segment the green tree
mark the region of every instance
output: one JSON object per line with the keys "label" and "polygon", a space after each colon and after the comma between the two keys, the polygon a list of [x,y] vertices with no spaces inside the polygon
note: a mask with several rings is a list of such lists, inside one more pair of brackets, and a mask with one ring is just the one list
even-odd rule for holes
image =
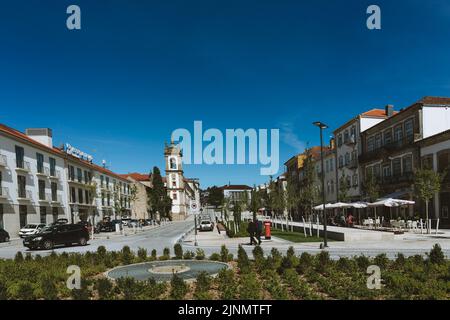
{"label": "green tree", "polygon": [[261,206],[261,202],[260,193],[257,191],[255,185],[251,191],[250,200],[249,209],[253,214],[253,220],[255,221],[257,217],[258,210],[259,210]]}
{"label": "green tree", "polygon": [[221,205],[223,204],[224,198],[224,194],[222,189],[216,186],[214,186],[209,188],[206,190],[210,193],[209,194],[207,202],[210,205],[214,206],[215,210],[216,209]]}
{"label": "green tree", "polygon": [[160,218],[167,218],[170,220],[172,219],[171,215],[172,199],[168,196],[166,187],[164,185],[159,168],[155,166],[151,175],[151,181],[152,187],[149,191],[149,204],[151,213],[153,217],[159,212]]}
{"label": "green tree", "polygon": [[428,169],[420,169],[415,171],[414,185],[414,189],[416,196],[425,202],[426,212],[427,229],[427,233],[431,233],[431,227],[428,222],[429,218],[429,203],[436,193],[440,192],[442,182],[445,174],[440,174],[432,170]]}
{"label": "green tree", "polygon": [[286,207],[290,215],[296,216],[296,211],[300,203],[298,180],[294,175],[290,175],[287,177],[287,181],[285,193],[285,201]]}
{"label": "green tree", "polygon": [[306,149],[305,156],[301,172],[300,187],[300,204],[307,216],[312,215],[312,209],[314,205],[317,201],[319,194],[318,189],[315,183],[316,177],[316,172],[315,168],[314,159],[310,149]]}
{"label": "green tree", "polygon": [[349,198],[348,191],[349,193],[349,186],[347,177],[343,171],[341,176],[339,179],[339,185],[338,200],[341,202],[348,202]]}
{"label": "green tree", "polygon": [[365,180],[362,186],[362,189],[365,196],[368,200],[368,201],[372,202],[376,201],[379,197],[380,191],[380,187],[378,181],[378,180],[375,176],[371,171],[368,171],[366,175]]}

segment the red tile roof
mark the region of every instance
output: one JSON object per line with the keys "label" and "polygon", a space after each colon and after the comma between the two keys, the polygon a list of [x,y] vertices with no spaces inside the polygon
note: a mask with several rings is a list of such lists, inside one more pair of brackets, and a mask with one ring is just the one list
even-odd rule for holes
{"label": "red tile roof", "polygon": [[[387,110],[381,109],[373,109],[371,110],[370,110],[360,114],[360,116],[365,117],[374,117],[383,118],[387,118],[386,111]],[[393,114],[396,114],[397,112],[398,111],[394,111]]]}
{"label": "red tile roof", "polygon": [[247,185],[225,185],[221,187],[220,188],[220,189],[225,190],[251,190],[252,188]]}
{"label": "red tile roof", "polygon": [[417,102],[424,104],[439,105],[450,105],[450,98],[448,97],[442,97],[430,96],[426,96],[421,99]]}
{"label": "red tile roof", "polygon": [[135,180],[138,181],[149,181],[150,179],[150,178],[149,174],[144,174],[133,172],[135,173],[121,174],[120,175],[120,176],[126,179],[126,178],[130,177]]}

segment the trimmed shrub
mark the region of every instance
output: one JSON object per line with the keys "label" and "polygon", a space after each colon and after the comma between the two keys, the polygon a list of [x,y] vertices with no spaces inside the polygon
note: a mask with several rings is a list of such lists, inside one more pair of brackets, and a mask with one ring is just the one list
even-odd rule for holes
{"label": "trimmed shrub", "polygon": [[151,252],[151,260],[157,260],[157,253],[156,249],[153,249]]}
{"label": "trimmed shrub", "polygon": [[210,255],[209,260],[214,261],[220,261],[221,259],[220,254],[216,253],[214,253]]}
{"label": "trimmed shrub", "polygon": [[21,280],[17,282],[15,282],[9,286],[7,294],[11,299],[18,300],[33,300],[35,299],[34,290],[32,283],[26,280]]}
{"label": "trimmed shrub", "polygon": [[147,249],[143,248],[139,248],[137,253],[138,257],[138,260],[141,262],[143,262],[147,260]]}
{"label": "trimmed shrub", "polygon": [[174,246],[174,250],[175,258],[178,259],[183,259],[183,251],[182,247],[180,243],[176,243]]}
{"label": "trimmed shrub", "polygon": [[40,282],[40,286],[42,293],[42,297],[47,300],[56,300],[58,297],[58,292],[56,284],[56,280],[55,276],[46,274],[41,278]]}
{"label": "trimmed shrub", "polygon": [[194,294],[194,298],[198,300],[207,300],[211,298],[211,297],[208,291],[210,290],[212,280],[208,273],[203,271],[198,274],[196,280],[196,286]]}
{"label": "trimmed shrub", "polygon": [[72,289],[71,291],[71,295],[72,299],[77,300],[89,300],[91,297],[91,292],[88,286],[88,282],[87,281],[82,279],[81,282],[81,288],[79,289]]}
{"label": "trimmed shrub", "polygon": [[241,273],[245,273],[250,271],[250,261],[246,252],[243,248],[242,245],[239,245],[238,250],[238,266],[240,270]]}
{"label": "trimmed shrub", "polygon": [[231,269],[223,268],[219,273],[217,277],[219,293],[222,300],[231,300],[236,299],[238,291],[238,286],[236,282],[235,275],[234,271]]}
{"label": "trimmed shrub", "polygon": [[386,269],[387,268],[389,264],[389,260],[386,255],[385,253],[377,255],[374,259],[373,262],[373,263],[378,266],[382,269]]}
{"label": "trimmed shrub", "polygon": [[248,272],[250,273],[242,274],[240,276],[240,283],[239,287],[240,299],[245,300],[257,300],[261,299],[262,288],[261,287],[261,283],[257,278],[255,273],[253,272]]}
{"label": "trimmed shrub", "polygon": [[433,264],[437,264],[440,265],[445,264],[445,257],[440,245],[439,244],[435,244],[431,250],[429,254],[427,254],[428,258],[428,261]]}
{"label": "trimmed shrub", "polygon": [[175,300],[181,300],[184,298],[188,291],[188,286],[184,280],[175,273],[174,273],[171,280],[171,286],[170,297]]}
{"label": "trimmed shrub", "polygon": [[229,259],[229,252],[225,245],[223,245],[222,244],[220,253],[221,261],[223,262],[227,262],[231,261]]}
{"label": "trimmed shrub", "polygon": [[124,246],[121,251],[121,262],[125,265],[131,264],[132,263],[134,258],[134,254],[131,251],[131,250],[129,246]]}
{"label": "trimmed shrub", "polygon": [[204,260],[205,258],[205,254],[204,250],[203,250],[199,248],[197,248],[196,253],[196,260]]}
{"label": "trimmed shrub", "polygon": [[195,253],[191,251],[186,251],[183,255],[183,259],[190,260],[194,259],[195,255]]}
{"label": "trimmed shrub", "polygon": [[24,259],[23,255],[21,251],[20,251],[16,253],[14,260],[15,263],[20,263],[24,261]]}
{"label": "trimmed shrub", "polygon": [[97,289],[98,295],[100,300],[108,300],[112,299],[113,295],[113,284],[109,279],[105,278],[101,278],[96,281],[94,287],[96,291]]}
{"label": "trimmed shrub", "polygon": [[159,257],[159,260],[169,260],[170,258],[170,249],[166,247],[163,250],[163,255]]}

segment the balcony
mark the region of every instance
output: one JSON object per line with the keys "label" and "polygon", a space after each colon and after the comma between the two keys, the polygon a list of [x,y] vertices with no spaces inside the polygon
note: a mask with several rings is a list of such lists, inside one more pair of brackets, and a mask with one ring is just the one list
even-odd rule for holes
{"label": "balcony", "polygon": [[412,172],[408,172],[401,175],[396,175],[385,177],[383,177],[383,180],[382,180],[384,184],[390,184],[392,185],[406,183],[413,183],[414,178],[414,174]]}
{"label": "balcony", "polygon": [[86,185],[86,184],[83,179],[79,179],[78,177],[70,177],[69,175],[68,180],[68,182],[72,184],[82,185]]}
{"label": "balcony", "polygon": [[35,174],[38,176],[44,177],[48,177],[50,176],[50,172],[49,168],[45,167],[43,167],[39,170],[38,168],[38,172]]}
{"label": "balcony", "polygon": [[344,140],[344,144],[348,146],[352,146],[356,144],[356,137],[354,135],[350,135],[348,139]]}
{"label": "balcony", "polygon": [[60,180],[61,178],[61,172],[58,170],[54,170],[54,171],[53,173],[50,169],[50,173],[49,178],[53,180]]}
{"label": "balcony", "polygon": [[6,187],[0,187],[0,199],[8,199],[10,198],[9,193],[9,189]]}
{"label": "balcony", "polygon": [[0,153],[0,167],[7,167],[7,157],[5,155],[1,155]]}
{"label": "balcony", "polygon": [[54,205],[58,205],[62,204],[63,200],[62,202],[62,196],[60,195],[55,195],[57,196],[52,196],[51,200],[51,204]]}
{"label": "balcony", "polygon": [[29,190],[22,190],[18,189],[17,192],[18,196],[17,200],[22,201],[31,201],[32,199],[32,192]]}
{"label": "balcony", "polygon": [[350,162],[346,164],[346,167],[349,169],[356,169],[358,167],[358,163],[356,159],[352,159],[354,160],[348,161]]}
{"label": "balcony", "polygon": [[46,203],[52,202],[51,201],[51,195],[50,193],[47,193],[43,194],[39,194],[39,202]]}
{"label": "balcony", "polygon": [[403,138],[399,140],[388,143],[376,148],[371,151],[364,151],[359,157],[359,162],[364,162],[369,161],[373,159],[378,159],[387,156],[392,153],[396,153],[405,148],[413,147],[416,136],[411,135]]}
{"label": "balcony", "polygon": [[22,162],[17,163],[16,171],[26,172],[30,172],[31,171],[31,167],[30,163],[26,161],[22,161]]}

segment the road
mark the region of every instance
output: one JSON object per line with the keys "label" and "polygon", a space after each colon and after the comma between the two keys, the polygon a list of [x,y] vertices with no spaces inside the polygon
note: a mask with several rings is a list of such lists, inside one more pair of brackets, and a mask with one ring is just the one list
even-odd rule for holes
{"label": "road", "polygon": [[[91,240],[87,246],[77,246],[54,248],[55,253],[70,252],[79,252],[96,251],[99,246],[105,246],[107,250],[116,251],[120,250],[127,244],[134,252],[141,248],[147,249],[149,255],[152,249],[156,249],[160,256],[164,248],[167,247],[173,252],[173,246],[182,235],[193,228],[194,224],[193,219],[189,219],[181,222],[173,222],[169,224],[160,226],[149,230],[140,232],[136,234],[130,234],[126,236],[118,236],[111,233],[110,239],[106,239],[106,234],[102,234],[102,239],[97,239]],[[0,244],[0,258],[13,258],[19,250],[25,254],[26,253],[45,255],[51,254],[52,250],[36,250],[32,251],[22,245],[22,240],[13,240],[7,244],[4,243]],[[131,229],[126,231],[131,233]]]}

